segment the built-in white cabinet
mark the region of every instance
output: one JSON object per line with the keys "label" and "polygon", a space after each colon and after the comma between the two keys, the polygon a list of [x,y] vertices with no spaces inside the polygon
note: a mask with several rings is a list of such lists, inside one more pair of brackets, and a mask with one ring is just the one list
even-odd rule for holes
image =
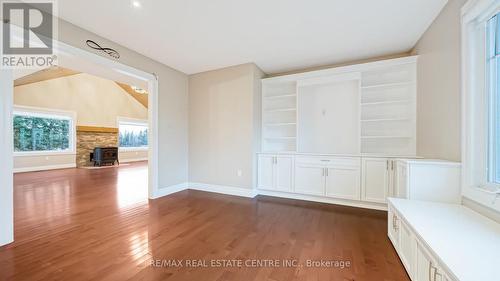
{"label": "built-in white cabinet", "polygon": [[392,166],[393,186],[392,185],[393,192],[392,197],[420,200],[441,202],[450,203],[461,203],[461,198],[460,183],[461,167],[460,163],[456,162],[441,160],[417,159],[397,159]]}
{"label": "built-in white cabinet", "polygon": [[398,220],[399,224],[399,242],[400,256],[401,260],[407,271],[410,276],[413,276],[414,270],[414,257],[416,249],[415,239],[411,230],[407,224],[402,220]]}
{"label": "built-in white cabinet", "polygon": [[[500,225],[462,205],[436,202],[390,198],[388,209],[388,235],[409,276],[412,281],[454,281],[497,280],[492,276],[498,276],[497,269],[498,253],[500,238]],[[476,260],[470,260],[465,267],[463,264],[463,257],[470,255],[480,257]]]}
{"label": "built-in white cabinet", "polygon": [[365,201],[379,203],[385,203],[387,197],[389,193],[390,183],[390,160],[386,158],[362,158],[362,194],[361,199]]}
{"label": "built-in white cabinet", "polygon": [[360,167],[359,158],[347,158],[341,157],[337,158],[331,157],[297,157],[295,161],[296,165],[295,170],[295,193],[320,196],[324,196],[342,199],[359,200],[360,174]]}
{"label": "built-in white cabinet", "polygon": [[328,167],[326,170],[326,196],[336,198],[354,200],[360,200],[360,170],[359,165],[355,166],[354,165],[347,167]]}
{"label": "built-in white cabinet", "polygon": [[306,162],[297,161],[295,171],[295,187],[294,191],[299,194],[316,195],[323,196],[325,193],[325,167],[311,164]]}
{"label": "built-in white cabinet", "polygon": [[416,155],[416,77],[417,56],[408,57],[288,75],[262,79],[262,152],[288,152],[330,154],[374,154],[390,156]]}
{"label": "built-in white cabinet", "polygon": [[[336,199],[335,203],[379,209],[385,209],[388,197],[392,197],[452,203],[458,203],[460,199],[460,163],[440,160],[407,159],[355,156],[350,157],[342,156],[323,156],[311,154],[299,154],[295,153],[285,154],[261,153],[258,156],[258,190],[274,191],[273,196],[287,195],[278,192],[291,193],[298,195],[306,195],[308,200],[321,199]],[[292,198],[304,198],[296,196]]]}
{"label": "built-in white cabinet", "polygon": [[415,243],[416,247],[415,262],[414,261],[415,269],[413,277],[413,281],[452,281],[451,277],[448,276],[444,270],[440,267],[438,263],[428,251],[424,245],[417,240]]}
{"label": "built-in white cabinet", "polygon": [[258,157],[258,189],[281,191],[292,191],[293,181],[294,158],[291,156],[273,155],[269,155],[263,154]]}

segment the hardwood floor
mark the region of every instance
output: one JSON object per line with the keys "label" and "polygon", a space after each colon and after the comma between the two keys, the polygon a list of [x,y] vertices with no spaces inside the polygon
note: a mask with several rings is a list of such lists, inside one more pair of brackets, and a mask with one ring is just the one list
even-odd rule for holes
{"label": "hardwood floor", "polygon": [[[239,280],[409,280],[386,235],[386,213],[382,212],[266,197],[252,199],[195,191],[185,191],[147,202],[147,167],[145,162],[117,168],[92,170],[74,169],[15,174],[15,242],[0,248],[0,280]],[[344,262],[343,268],[338,264],[307,266],[307,260]],[[171,261],[182,260],[182,266]],[[187,260],[195,260],[189,268]]]}

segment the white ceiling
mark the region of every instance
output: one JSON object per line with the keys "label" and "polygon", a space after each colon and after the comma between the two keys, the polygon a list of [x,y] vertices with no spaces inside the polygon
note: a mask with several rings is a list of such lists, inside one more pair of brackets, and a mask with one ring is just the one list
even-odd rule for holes
{"label": "white ceiling", "polygon": [[315,66],[337,63],[409,51],[445,5],[448,0],[138,0],[141,4],[140,8],[133,7],[131,0],[59,0],[59,17],[188,74],[195,73],[254,61],[265,73],[275,73]]}

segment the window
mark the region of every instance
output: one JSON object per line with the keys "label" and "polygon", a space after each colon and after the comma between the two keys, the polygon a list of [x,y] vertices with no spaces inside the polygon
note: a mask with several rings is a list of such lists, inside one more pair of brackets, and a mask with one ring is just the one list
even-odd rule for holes
{"label": "window", "polygon": [[146,121],[137,121],[123,120],[119,120],[119,144],[120,148],[131,149],[135,149],[139,148],[146,149],[148,146],[148,126]]}
{"label": "window", "polygon": [[488,95],[488,165],[487,169],[488,171],[487,178],[489,185],[500,185],[500,78],[500,19],[498,14],[487,21],[486,34],[487,85]]}
{"label": "window", "polygon": [[73,119],[70,114],[66,113],[44,112],[33,109],[23,108],[14,110],[13,121],[14,153],[18,154],[23,153],[33,153],[68,152],[73,151]]}
{"label": "window", "polygon": [[466,198],[500,211],[500,13],[500,1],[494,0],[481,0],[477,1],[468,1],[462,9],[461,21],[462,27],[462,52],[461,56],[462,84],[462,195]]}

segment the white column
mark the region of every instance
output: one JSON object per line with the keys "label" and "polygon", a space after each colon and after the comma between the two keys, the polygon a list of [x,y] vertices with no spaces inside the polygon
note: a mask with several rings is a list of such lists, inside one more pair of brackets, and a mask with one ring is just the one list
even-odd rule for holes
{"label": "white column", "polygon": [[1,157],[0,164],[0,246],[13,242],[14,237],[13,216],[13,151],[12,120],[13,94],[13,78],[11,70],[0,70],[0,153]]}

